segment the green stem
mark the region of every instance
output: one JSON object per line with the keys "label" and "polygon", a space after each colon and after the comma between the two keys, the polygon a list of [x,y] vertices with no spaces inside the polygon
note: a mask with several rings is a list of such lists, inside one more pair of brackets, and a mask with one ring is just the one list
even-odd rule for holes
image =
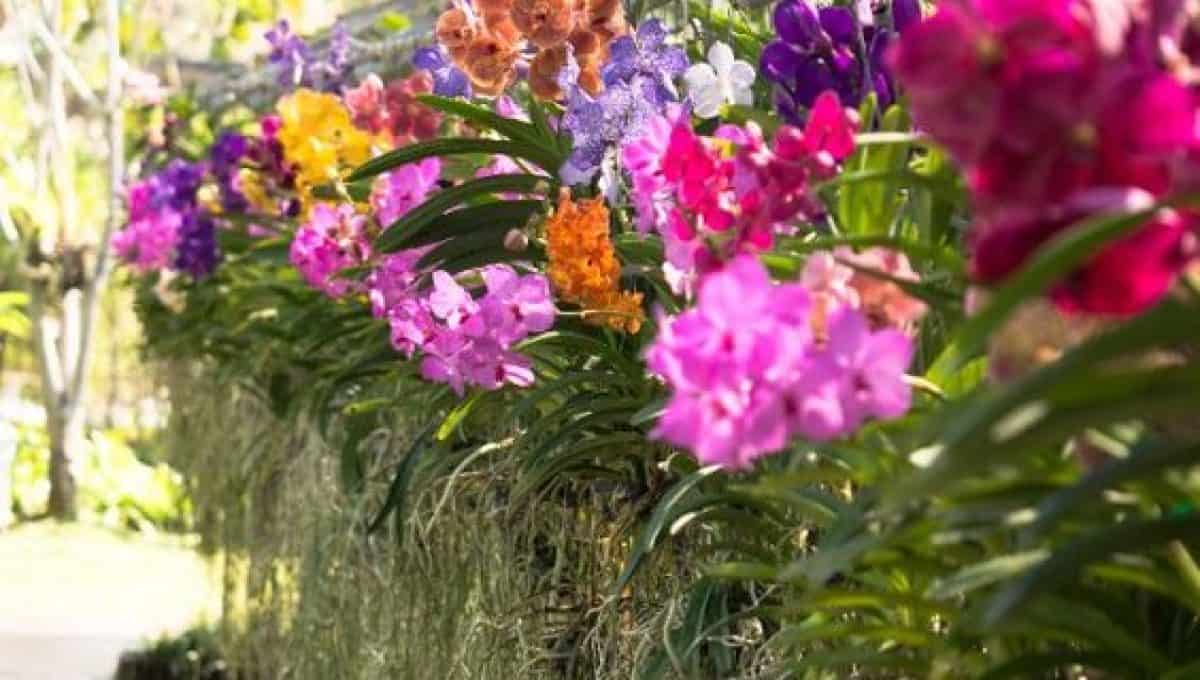
{"label": "green stem", "polygon": [[1188,586],[1198,595],[1200,595],[1200,569],[1192,555],[1185,545],[1180,540],[1170,541],[1167,547],[1167,553],[1168,559]]}

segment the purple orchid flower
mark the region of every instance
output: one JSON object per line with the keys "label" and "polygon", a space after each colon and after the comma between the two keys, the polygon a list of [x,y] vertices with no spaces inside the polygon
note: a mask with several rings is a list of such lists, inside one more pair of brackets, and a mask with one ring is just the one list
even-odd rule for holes
{"label": "purple orchid flower", "polygon": [[915,0],[897,0],[893,6],[893,27],[865,24],[848,8],[836,6],[817,8],[808,0],[784,0],[774,9],[773,20],[779,37],[766,46],[760,60],[761,71],[766,79],[774,84],[774,103],[784,119],[794,124],[801,124],[818,96],[826,90],[834,90],[845,105],[857,105],[871,91],[877,95],[881,107],[888,107],[895,99],[895,86],[884,58],[895,28],[904,28],[919,19],[920,12]]}
{"label": "purple orchid flower", "polygon": [[417,68],[429,71],[434,81],[434,94],[441,96],[470,98],[472,94],[472,89],[467,75],[451,63],[439,47],[424,47],[416,50],[412,59],[412,64]]}

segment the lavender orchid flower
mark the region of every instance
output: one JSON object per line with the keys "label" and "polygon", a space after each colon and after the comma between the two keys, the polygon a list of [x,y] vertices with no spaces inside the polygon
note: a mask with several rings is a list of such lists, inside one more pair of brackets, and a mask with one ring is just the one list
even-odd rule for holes
{"label": "lavender orchid flower", "polygon": [[447,97],[460,97],[469,98],[473,95],[470,82],[466,74],[451,63],[439,47],[424,47],[416,50],[412,59],[412,64],[417,68],[429,71],[434,81],[434,94]]}

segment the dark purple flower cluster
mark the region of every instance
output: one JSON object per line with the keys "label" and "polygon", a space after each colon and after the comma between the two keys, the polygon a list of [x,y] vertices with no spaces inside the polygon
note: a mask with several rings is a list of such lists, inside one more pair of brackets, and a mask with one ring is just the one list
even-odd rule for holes
{"label": "dark purple flower cluster", "polygon": [[191,163],[177,159],[168,164],[160,175],[165,192],[170,195],[166,202],[168,207],[181,215],[173,265],[176,270],[187,272],[197,279],[205,277],[212,272],[220,258],[215,235],[216,224],[197,202],[197,192],[204,181],[207,169],[206,164],[201,162]]}
{"label": "dark purple flower cluster", "polygon": [[122,259],[143,272],[168,268],[187,272],[198,279],[210,274],[221,257],[216,243],[215,222],[197,201],[197,193],[205,179],[208,168],[206,163],[175,159],[158,173],[129,187],[129,224],[114,236],[114,249]]}
{"label": "dark purple flower cluster", "polygon": [[197,209],[185,214],[178,232],[179,236],[176,246],[175,269],[189,273],[195,279],[205,278],[214,270],[221,257],[216,238],[216,223],[208,213]]}
{"label": "dark purple flower cluster", "polygon": [[767,45],[761,56],[761,71],[766,79],[774,84],[774,102],[781,116],[790,123],[801,124],[818,96],[824,91],[834,90],[845,105],[857,105],[870,91],[875,93],[882,108],[895,101],[895,85],[884,59],[888,47],[896,33],[920,18],[919,0],[893,0],[889,17],[883,17],[878,21],[868,12],[866,17],[858,17],[848,8],[839,6],[817,7],[809,0],[784,0],[775,7],[773,18],[778,38]]}
{"label": "dark purple flower cluster", "polygon": [[220,191],[222,209],[226,212],[243,213],[249,209],[249,203],[238,186],[238,176],[242,161],[247,155],[250,149],[249,140],[243,135],[227,130],[219,136],[210,151],[210,169]]}
{"label": "dark purple flower cluster", "polygon": [[272,29],[267,31],[264,36],[271,46],[267,61],[274,67],[277,83],[285,88],[305,87],[327,92],[340,92],[352,69],[350,36],[347,28],[340,21],[333,26],[327,51],[323,56],[317,55],[304,39],[291,31],[290,23],[281,19]]}
{"label": "dark purple flower cluster", "polygon": [[159,192],[154,201],[158,206],[167,207],[183,213],[196,208],[196,193],[204,179],[205,173],[204,163],[190,163],[181,159],[174,159],[159,173],[160,185]]}

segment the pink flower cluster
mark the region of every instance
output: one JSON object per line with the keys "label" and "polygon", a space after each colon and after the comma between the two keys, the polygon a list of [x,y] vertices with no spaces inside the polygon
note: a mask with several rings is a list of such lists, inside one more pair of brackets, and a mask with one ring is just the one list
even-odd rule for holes
{"label": "pink flower cluster", "polygon": [[442,270],[432,272],[432,288],[421,290],[418,263],[426,249],[399,252],[386,257],[366,281],[374,315],[389,321],[393,346],[411,358],[418,350],[424,355],[421,365],[422,375],[428,380],[449,384],[460,396],[468,384],[492,391],[506,384],[527,386],[535,380],[529,358],[512,350],[513,346],[530,335],[548,330],[553,325],[556,312],[548,280],[540,274],[519,275],[511,266],[491,265],[477,271],[485,289],[478,299],[452,275]]}
{"label": "pink flower cluster", "polygon": [[927,306],[920,300],[907,293],[897,282],[919,282],[920,278],[902,252],[884,248],[870,248],[858,253],[847,247],[840,247],[830,252],[818,252],[809,256],[800,281],[809,291],[813,307],[812,319],[815,333],[820,337],[824,335],[825,321],[838,307],[847,306],[861,310],[873,329],[892,327],[914,335],[918,323],[927,311]]}
{"label": "pink flower cluster", "polygon": [[755,257],[741,254],[701,279],[695,307],[674,317],[662,318],[660,334],[646,356],[650,370],[664,378],[673,392],[654,435],[673,444],[691,449],[702,463],[745,469],[757,458],[784,449],[794,436],[821,442],[852,433],[870,418],[889,419],[906,413],[912,397],[904,376],[913,355],[913,341],[894,328],[873,329],[867,316],[847,302],[831,306],[820,338],[813,334],[813,294],[803,283],[774,284]]}
{"label": "pink flower cluster", "polygon": [[337,276],[343,270],[366,263],[371,255],[371,244],[367,230],[367,217],[356,212],[353,206],[345,204],[335,206],[327,203],[317,203],[312,208],[309,219],[298,230],[290,246],[290,259],[308,284],[332,298],[339,298],[356,289],[357,285],[354,280]]}
{"label": "pink flower cluster", "polygon": [[[951,151],[963,168],[976,199],[977,219],[973,236],[973,271],[979,280],[990,283],[1005,278],[1048,240],[1084,217],[1124,211],[1132,200],[1148,204],[1194,186],[1188,160],[1200,150],[1195,95],[1163,67],[1155,46],[1174,44],[1155,27],[1177,25],[1184,3],[1117,0],[950,0],[939,3],[937,13],[905,32],[891,57],[895,72],[906,89],[917,123]],[[1193,256],[1195,215],[1162,209],[1141,230],[1117,242],[1052,291],[1061,308],[1089,313],[1123,315],[1137,313],[1160,299]]]}
{"label": "pink flower cluster", "polygon": [[420,161],[401,166],[381,176],[375,181],[370,199],[376,218],[385,229],[413,208],[422,203],[436,186],[441,172],[441,160],[436,157],[430,157]]}
{"label": "pink flower cluster", "polygon": [[184,216],[180,212],[155,205],[156,194],[160,191],[160,180],[155,176],[130,186],[127,197],[129,216],[128,224],[112,237],[113,248],[119,258],[142,273],[164,269],[172,264]]}
{"label": "pink flower cluster", "polygon": [[739,253],[769,250],[776,234],[796,231],[792,221],[799,217],[812,219],[824,211],[813,192],[814,184],[834,177],[840,162],[853,152],[857,118],[853,111],[843,108],[835,92],[827,91],[817,99],[805,129],[782,126],[769,147],[757,126],[722,125],[710,139],[696,134],[686,113],[677,110],[647,121],[642,134],[621,146],[621,161],[630,176],[639,230],[659,232],[666,246],[668,279],[679,293],[696,272],[708,270]]}

